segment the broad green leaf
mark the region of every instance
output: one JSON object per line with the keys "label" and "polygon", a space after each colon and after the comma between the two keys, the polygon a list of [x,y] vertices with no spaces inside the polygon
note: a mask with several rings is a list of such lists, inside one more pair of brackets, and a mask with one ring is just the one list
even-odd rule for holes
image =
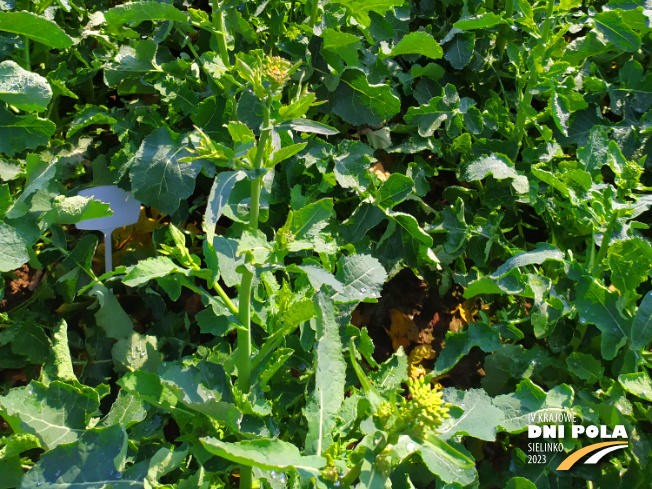
{"label": "broad green leaf", "polygon": [[592,128],[586,145],[577,150],[577,155],[578,159],[583,165],[585,170],[592,175],[598,174],[603,165],[607,164],[609,138],[605,132],[601,127],[597,126]]}
{"label": "broad green leaf", "polygon": [[168,410],[174,407],[179,401],[173,390],[166,384],[164,384],[157,374],[140,370],[133,372],[129,372],[116,382],[125,390],[125,391],[148,403],[163,409]]}
{"label": "broad green leaf", "polygon": [[636,350],[643,348],[647,348],[652,340],[652,290],[646,294],[638,308],[631,329],[631,334],[632,348]]}
{"label": "broad green leaf", "polygon": [[490,352],[499,349],[502,345],[498,331],[483,323],[478,322],[470,324],[468,330],[460,333],[454,333],[448,332],[446,335],[446,343],[444,348],[439,355],[436,361],[434,369],[435,375],[440,375],[446,372],[455,366],[459,359],[468,354],[473,346],[477,346],[486,352]]}
{"label": "broad green leaf", "polygon": [[279,120],[288,120],[297,119],[304,116],[305,114],[316,100],[316,95],[313,93],[307,93],[294,102],[289,105],[280,107],[279,110]]}
{"label": "broad green leaf", "polygon": [[505,420],[501,423],[500,428],[510,433],[520,433],[526,430],[529,424],[545,423],[545,416],[566,417],[572,416],[571,407],[573,403],[573,390],[565,384],[560,384],[551,389],[547,393],[528,379],[524,379],[517,385],[516,392],[497,396],[493,400],[493,405],[502,410],[505,415]]}
{"label": "broad green leaf", "polygon": [[91,289],[90,294],[96,296],[100,304],[99,310],[94,314],[98,325],[104,330],[107,337],[115,339],[126,337],[133,331],[133,323],[120,304],[113,293],[100,282]]}
{"label": "broad green leaf", "polygon": [[566,359],[566,363],[569,372],[590,384],[594,384],[601,379],[604,372],[604,368],[601,362],[594,357],[592,355],[580,352],[572,352]]}
{"label": "broad green leaf", "polygon": [[483,29],[497,25],[506,23],[507,22],[498,15],[492,12],[487,12],[477,16],[469,18],[463,18],[453,24],[453,27],[464,30]]}
{"label": "broad green leaf", "polygon": [[236,182],[246,177],[245,173],[240,171],[225,171],[217,174],[214,181],[209,195],[205,215],[204,213],[203,229],[206,233],[206,238],[211,244],[215,235],[215,226],[221,215]]}
{"label": "broad green leaf", "polygon": [[459,103],[459,96],[455,88],[449,84],[444,89],[442,96],[432,98],[428,104],[417,107],[409,107],[404,119],[408,124],[418,126],[419,135],[425,138],[432,136],[437,129],[449,119],[455,115],[457,107]]}
{"label": "broad green leaf", "polygon": [[0,63],[0,100],[1,100],[19,109],[29,111],[41,111],[46,109],[52,97],[52,91],[46,79],[39,74],[26,71],[13,61],[7,60]]}
{"label": "broad green leaf", "polygon": [[0,221],[0,272],[5,272],[13,270],[20,267],[30,259],[27,253],[27,244],[14,228]]}
{"label": "broad green leaf", "polygon": [[35,41],[50,47],[58,49],[64,49],[73,46],[73,40],[54,22],[30,12],[22,11],[8,12],[0,11],[0,31],[8,32],[25,36]]}
{"label": "broad green leaf", "polygon": [[92,125],[108,125],[111,129],[118,121],[113,116],[108,114],[108,108],[101,106],[97,106],[87,105],[73,120],[68,130],[67,135],[69,138],[80,130]]}
{"label": "broad green leaf", "polygon": [[463,486],[470,484],[477,476],[473,456],[460,444],[453,442],[448,443],[436,437],[431,437],[430,441],[421,443],[417,445],[422,459],[427,468],[445,482],[450,483],[458,483]]}
{"label": "broad green leaf", "polygon": [[311,454],[321,455],[324,449],[329,447],[332,442],[332,432],[337,420],[337,415],[344,400],[344,389],[346,377],[346,366],[343,356],[343,348],[339,332],[339,326],[335,319],[336,313],[332,299],[326,295],[323,289],[314,296],[314,302],[317,313],[317,338],[315,378],[315,388],[307,402],[304,414],[308,422],[308,430],[305,441],[306,453]]}
{"label": "broad green leaf", "polygon": [[475,34],[472,32],[462,32],[456,34],[451,41],[447,42],[444,46],[444,57],[451,65],[455,70],[462,70],[469,62],[474,52],[475,40]]}
{"label": "broad green leaf", "polygon": [[378,206],[384,209],[391,208],[403,201],[412,192],[414,185],[414,181],[410,178],[399,173],[392,173],[389,177],[383,184],[378,193],[377,202]]}
{"label": "broad green leaf", "polygon": [[266,235],[260,230],[251,231],[245,230],[238,241],[237,255],[251,254],[255,263],[261,264],[265,264],[273,249],[273,245],[268,241]]}
{"label": "broad green leaf", "polygon": [[617,304],[618,300],[618,293],[609,291],[590,277],[584,276],[578,283],[576,305],[579,314],[580,322],[594,324],[601,332],[601,350],[604,360],[613,360],[622,346],[625,344],[630,333],[632,320],[621,317]]}
{"label": "broad green leaf", "polygon": [[178,271],[182,268],[175,264],[168,256],[159,256],[142,260],[135,265],[129,268],[127,274],[123,280],[124,285],[130,287],[134,287],[148,282],[153,279],[163,277]]}
{"label": "broad green leaf", "polygon": [[129,45],[122,45],[113,60],[104,65],[104,78],[107,85],[112,86],[117,86],[124,80],[128,78],[137,78],[152,73],[163,72],[161,65],[166,59],[162,55],[160,48],[155,42],[149,39],[136,42],[133,46]]}
{"label": "broad green leaf", "polygon": [[305,479],[318,478],[321,470],[326,464],[326,460],[322,457],[317,455],[305,456],[301,455],[298,448],[292,444],[278,439],[263,439],[243,441],[234,443],[226,443],[211,437],[199,438],[204,447],[211,453],[232,462],[268,470],[288,469],[293,468]]}
{"label": "broad green leaf", "polygon": [[412,54],[422,55],[432,59],[440,59],[443,55],[443,51],[432,35],[423,31],[418,31],[416,32],[412,32],[406,35],[395,45],[387,56],[394,56]]}
{"label": "broad green leaf", "polygon": [[415,217],[410,214],[392,211],[388,209],[384,212],[388,217],[402,227],[407,234],[414,240],[420,244],[430,248],[433,244],[433,238],[425,232],[419,225]]}
{"label": "broad green leaf", "polygon": [[623,374],[618,377],[618,381],[626,391],[649,402],[652,402],[652,381],[646,371],[635,373]]}
{"label": "broad green leaf", "polygon": [[310,249],[314,248],[322,230],[327,226],[333,214],[333,199],[322,199],[318,201],[310,204],[297,211],[290,211],[286,223],[277,233],[277,243],[292,252],[298,251],[302,249]]}
{"label": "broad green leaf", "polygon": [[536,248],[531,251],[520,253],[509,259],[494,272],[491,275],[492,278],[497,279],[504,276],[515,268],[536,264],[541,264],[548,260],[564,262],[564,254],[556,247],[547,243],[538,243]]}
{"label": "broad green leaf", "polygon": [[189,450],[187,445],[185,449],[172,449],[165,447],[160,448],[152,457],[149,463],[149,469],[147,475],[148,482],[157,483],[160,478],[178,468],[185,459]]}
{"label": "broad green leaf", "polygon": [[339,230],[344,238],[349,242],[354,243],[363,238],[367,232],[381,222],[385,216],[382,210],[376,206],[362,202],[355,210],[348,219],[339,226]]}
{"label": "broad green leaf", "polygon": [[387,11],[391,10],[394,6],[401,6],[404,4],[404,0],[338,0],[335,2],[346,7],[349,14],[356,20],[365,27],[369,27],[371,24],[370,13],[373,12],[383,17]]}
{"label": "broad green leaf", "polygon": [[283,126],[287,126],[294,130],[294,131],[306,133],[313,133],[328,136],[338,134],[338,130],[332,127],[322,123],[308,119],[294,119],[283,124]]}
{"label": "broad green leaf", "polygon": [[505,155],[497,154],[493,154],[489,156],[484,156],[471,163],[466,169],[463,176],[468,181],[472,181],[484,179],[487,175],[492,174],[495,179],[500,180],[509,178],[513,180],[512,183],[513,188],[519,193],[526,193],[529,189],[529,183],[526,176],[518,174],[510,160]]}
{"label": "broad green leaf", "polygon": [[127,453],[127,435],[123,426],[115,425],[107,428],[85,431],[74,443],[59,446],[43,454],[36,465],[24,476],[20,489],[90,489],[100,487],[111,487],[123,489],[138,488],[143,488],[142,479],[133,479],[128,472],[122,473]]}
{"label": "broad green leaf", "polygon": [[162,362],[162,356],[158,349],[158,340],[156,336],[148,335],[142,335],[134,331],[127,337],[119,338],[117,342],[113,345],[112,352],[113,359],[117,370],[123,371],[133,371],[137,370],[152,371],[156,371],[159,366]]}
{"label": "broad green leaf", "polygon": [[349,69],[340,77],[340,83],[334,95],[333,111],[345,121],[355,125],[380,125],[400,112],[400,100],[393,92],[388,84],[370,84],[364,72],[358,69]]}
{"label": "broad green leaf", "polygon": [[628,303],[633,303],[640,297],[636,290],[642,283],[646,281],[652,265],[652,246],[645,240],[638,237],[624,241],[618,241],[609,246],[607,257],[607,262],[611,271],[611,284],[616,287],[622,296],[626,297]]}
{"label": "broad green leaf", "polygon": [[550,99],[550,110],[557,127],[564,135],[568,135],[568,124],[570,116],[570,105],[568,99],[563,95],[554,90]]}
{"label": "broad green leaf", "polygon": [[33,434],[39,437],[45,447],[52,449],[58,445],[74,442],[85,430],[92,417],[97,414],[100,400],[98,393],[90,387],[76,386],[58,381],[53,381],[47,386],[39,382],[33,381],[27,386],[11,389],[7,395],[0,398],[0,404],[1,414],[16,433],[24,432]]}
{"label": "broad green leaf", "polygon": [[237,256],[238,241],[233,239],[220,236],[216,236],[213,241],[213,247],[217,256],[221,278],[227,286],[231,287],[240,283],[240,274],[236,270],[237,267],[244,263],[244,256]]}
{"label": "broad green leaf", "polygon": [[492,399],[481,389],[472,389],[465,391],[446,389],[443,394],[446,402],[459,406],[465,411],[459,415],[454,415],[444,420],[438,429],[438,437],[446,441],[457,434],[461,434],[489,441],[495,441],[497,428],[504,419],[503,411],[492,405]]}
{"label": "broad green leaf", "polygon": [[144,420],[147,414],[146,404],[138,398],[132,394],[127,393],[126,391],[120,390],[117,397],[113,403],[109,412],[100,422],[98,426],[103,427],[107,427],[115,425],[122,425],[128,428],[137,423]]}
{"label": "broad green leaf", "polygon": [[639,50],[641,43],[641,39],[637,33],[626,23],[618,12],[614,11],[603,11],[592,17],[593,22],[597,30],[603,34],[606,39],[610,41],[620,49],[627,52],[633,52]]}
{"label": "broad green leaf", "polygon": [[52,352],[53,362],[52,362],[54,378],[64,381],[68,381],[73,382],[77,381],[77,377],[74,372],[68,339],[68,330],[66,321],[61,319],[55,327],[53,335]]}
{"label": "broad green leaf", "polygon": [[142,143],[134,158],[130,171],[130,178],[133,192],[136,198],[146,204],[157,208],[162,212],[170,214],[177,210],[180,200],[189,197],[195,189],[195,180],[202,168],[202,163],[197,160],[189,162],[181,161],[183,157],[190,156],[187,146],[187,138],[170,132],[167,128],[159,128],[152,132]]}
{"label": "broad green leaf", "polygon": [[537,489],[536,485],[528,479],[524,477],[513,477],[506,483],[505,489]]}
{"label": "broad green leaf", "polygon": [[164,21],[162,20],[184,22],[188,20],[186,15],[170,4],[153,1],[139,1],[119,5],[108,10],[104,15],[106,21],[110,24],[119,24],[148,21]]}
{"label": "broad green leaf", "polygon": [[363,193],[371,180],[367,175],[368,169],[371,165],[373,154],[373,149],[362,142],[356,141],[345,140],[338,145],[339,154],[335,158],[335,166],[334,170],[335,176],[339,185],[345,188],[354,188]]}
{"label": "broad green leaf", "polygon": [[335,277],[343,286],[342,291],[335,294],[332,298],[337,302],[358,302],[367,299],[376,299],[380,297],[381,290],[387,278],[387,273],[377,259],[365,254],[359,254],[357,255],[343,256],[337,263],[337,271]]}
{"label": "broad green leaf", "polygon": [[105,217],[112,215],[109,204],[104,203],[90,198],[80,196],[66,197],[62,195],[56,197],[52,204],[52,210],[44,216],[45,221],[50,223],[65,224],[73,224],[83,220]]}
{"label": "broad green leaf", "polygon": [[354,67],[358,65],[358,50],[362,49],[362,44],[359,38],[353,34],[345,33],[330,28],[324,30],[322,33],[323,43],[321,49],[334,53],[344,60],[347,65]]}
{"label": "broad green leaf", "polygon": [[23,152],[27,149],[34,149],[39,146],[47,144],[50,138],[54,133],[56,129],[56,125],[49,120],[39,118],[34,114],[25,115],[25,116],[16,115],[4,108],[0,107],[0,152],[12,157],[17,153]]}

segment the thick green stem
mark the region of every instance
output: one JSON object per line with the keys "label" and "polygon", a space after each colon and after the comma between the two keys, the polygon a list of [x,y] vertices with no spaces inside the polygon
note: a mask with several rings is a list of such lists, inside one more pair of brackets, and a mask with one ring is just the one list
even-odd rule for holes
{"label": "thick green stem", "polygon": [[24,50],[24,68],[29,71],[31,71],[30,49],[30,44],[29,39],[27,36],[23,36]]}
{"label": "thick green stem", "polygon": [[[510,29],[510,25],[503,25],[500,29],[500,33],[496,47],[498,56],[500,57],[504,51],[507,40],[507,35]],[[513,4],[513,0],[506,0],[505,9],[505,18],[511,19],[514,9]]]}
{"label": "thick green stem", "polygon": [[548,43],[552,24],[554,7],[554,0],[548,0],[546,15],[542,32],[542,42],[545,46]]}
{"label": "thick green stem", "polygon": [[222,61],[227,68],[231,67],[229,58],[228,49],[226,41],[226,30],[225,13],[223,10],[219,10],[218,4],[218,0],[212,0],[213,18],[213,24],[220,54]]}
{"label": "thick green stem", "polygon": [[213,288],[223,300],[227,306],[231,313],[237,316],[239,315],[239,310],[231,300],[223,289],[216,281],[213,285]]}
{"label": "thick green stem", "polygon": [[312,29],[316,23],[316,19],[318,14],[319,0],[312,0],[311,7],[311,14],[309,20],[309,25]]}
{"label": "thick green stem", "polygon": [[609,246],[611,239],[617,220],[620,215],[618,212],[614,212],[607,226],[607,228],[603,236],[599,251],[594,264],[593,272],[594,276],[599,272],[602,263],[606,257]]}
{"label": "thick green stem", "polygon": [[[244,328],[237,331],[238,350],[237,364],[238,368],[238,389],[244,393],[248,392],[250,387],[251,365],[251,293],[254,271],[249,263],[242,277],[239,298],[239,320]],[[253,170],[259,170],[263,168],[265,150],[273,129],[270,125],[270,102],[269,98],[264,105],[264,120],[253,166]],[[253,232],[258,229],[259,212],[262,181],[261,175],[251,181],[251,203],[248,229]],[[249,255],[248,261],[252,260]]]}

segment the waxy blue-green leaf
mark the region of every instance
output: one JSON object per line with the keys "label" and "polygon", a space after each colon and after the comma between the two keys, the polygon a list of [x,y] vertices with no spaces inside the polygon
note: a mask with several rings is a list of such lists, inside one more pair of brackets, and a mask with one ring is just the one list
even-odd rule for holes
{"label": "waxy blue-green leaf", "polygon": [[355,125],[380,125],[400,112],[401,105],[400,100],[393,92],[388,84],[370,84],[364,72],[358,69],[349,69],[340,77],[340,83],[334,95],[333,111],[345,121]]}
{"label": "waxy blue-green leaf", "polygon": [[156,208],[164,213],[171,214],[177,210],[180,200],[189,197],[195,189],[195,181],[203,165],[198,159],[189,162],[181,161],[184,157],[191,155],[187,148],[187,138],[170,132],[167,128],[159,128],[152,132],[142,143],[134,158],[130,173],[132,189],[136,198],[145,204]]}
{"label": "waxy blue-green leaf", "polygon": [[344,389],[346,377],[346,365],[343,355],[343,348],[339,331],[339,324],[335,321],[336,311],[332,300],[323,290],[314,295],[314,303],[317,314],[317,338],[315,378],[315,388],[307,402],[304,414],[308,422],[308,430],[305,441],[306,453],[320,455],[332,442],[332,432],[336,422],[338,413],[344,400]]}
{"label": "waxy blue-green leaf", "polygon": [[425,138],[431,137],[438,128],[456,114],[456,110],[459,103],[459,96],[456,90],[452,85],[448,84],[444,89],[442,95],[438,97],[433,97],[428,104],[417,107],[409,107],[404,119],[408,124],[418,126],[419,135]]}
{"label": "waxy blue-green leaf", "polygon": [[147,414],[147,404],[132,394],[127,393],[126,391],[120,390],[117,397],[113,403],[109,412],[98,424],[98,427],[107,427],[115,425],[122,425],[128,428],[137,423],[144,420]]}
{"label": "waxy blue-green leaf", "polygon": [[334,215],[332,199],[321,199],[302,208],[296,211],[290,211],[285,225],[279,229],[276,238],[278,244],[292,252],[298,251],[302,249],[311,249],[316,246],[321,232],[329,223],[330,218]]}
{"label": "waxy blue-green leaf", "polygon": [[598,174],[603,165],[607,164],[607,160],[609,139],[603,128],[597,125],[591,129],[587,144],[577,150],[577,155],[578,159],[583,165],[584,169],[592,175]]}
{"label": "waxy blue-green leaf", "polygon": [[392,173],[383,184],[378,193],[377,202],[378,206],[384,209],[391,208],[403,201],[412,191],[414,186],[414,182],[411,178],[399,173]]}
{"label": "waxy blue-green leaf", "polygon": [[46,109],[52,97],[52,90],[46,78],[38,74],[25,70],[13,61],[7,60],[0,63],[0,100],[1,100],[19,109],[29,111],[41,111]]}
{"label": "waxy blue-green leaf", "polygon": [[521,253],[510,258],[491,275],[492,278],[497,279],[504,276],[510,271],[515,268],[536,264],[541,264],[548,260],[552,260],[564,263],[564,254],[556,247],[547,243],[539,243],[534,250]]}
{"label": "waxy blue-green leaf", "polygon": [[507,23],[504,19],[498,15],[492,12],[486,12],[471,18],[463,18],[453,24],[453,27],[464,30],[483,29],[497,25]]}
{"label": "waxy blue-green leaf", "polygon": [[320,471],[326,464],[326,459],[318,455],[302,456],[295,445],[278,439],[266,439],[250,440],[233,443],[226,443],[211,437],[199,438],[205,449],[213,454],[230,461],[248,466],[252,466],[268,470],[295,469],[302,477],[307,479],[319,477]]}
{"label": "waxy blue-green leaf", "polygon": [[177,271],[181,268],[165,255],[156,257],[148,258],[129,268],[128,272],[123,281],[126,286],[133,287],[146,283],[153,279],[163,277],[169,274]]}
{"label": "waxy blue-green leaf", "polygon": [[183,22],[188,20],[186,15],[171,4],[163,3],[155,1],[140,1],[136,2],[132,2],[119,5],[108,10],[104,15],[108,24],[119,24],[148,21],[176,21]]}
{"label": "waxy blue-green leaf", "polygon": [[145,39],[130,45],[122,45],[113,60],[104,65],[104,78],[107,85],[112,86],[117,86],[124,80],[130,78],[137,78],[152,73],[163,73],[161,65],[163,61],[169,60],[161,54],[166,51],[150,39]]}
{"label": "waxy blue-green leaf", "polygon": [[118,121],[113,116],[108,114],[108,110],[106,107],[100,106],[87,105],[73,120],[67,133],[67,137],[70,137],[79,131],[91,125],[108,125],[111,129]]}
{"label": "waxy blue-green leaf", "polygon": [[477,477],[474,461],[472,454],[468,452],[464,446],[455,442],[446,442],[433,435],[427,442],[422,442],[417,445],[422,459],[427,468],[448,484],[457,483],[463,486],[471,484]]}
{"label": "waxy blue-green leaf", "polygon": [[40,118],[35,114],[31,114],[23,116],[16,115],[0,106],[0,152],[12,157],[17,153],[23,152],[27,149],[34,149],[39,146],[47,144],[50,138],[56,130],[56,126],[52,121]]}
{"label": "waxy blue-green leaf", "polygon": [[580,352],[572,352],[566,359],[566,364],[569,372],[590,384],[594,384],[601,379],[604,372],[604,368],[601,362],[593,356],[589,354]]}
{"label": "waxy blue-green leaf", "polygon": [[514,168],[513,164],[505,155],[497,154],[493,154],[489,156],[484,156],[471,163],[466,169],[462,177],[468,181],[472,181],[484,179],[487,175],[492,174],[494,178],[498,180],[507,179],[512,179],[512,185],[515,190],[520,193],[526,193],[529,189],[529,183],[527,177],[518,173]]}
{"label": "waxy blue-green leaf", "polygon": [[0,221],[0,272],[6,272],[18,268],[28,261],[29,257],[27,251],[27,244],[14,228]]}
{"label": "waxy blue-green leaf", "polygon": [[39,437],[45,447],[51,449],[59,445],[73,442],[84,432],[93,416],[97,414],[100,398],[97,392],[90,387],[74,385],[58,381],[53,381],[47,386],[39,382],[33,381],[27,386],[11,389],[6,396],[0,397],[0,413],[15,432],[19,433],[24,432],[33,434]]}
{"label": "waxy blue-green leaf", "polygon": [[158,337],[150,335],[142,335],[133,331],[126,337],[121,337],[113,346],[112,351],[112,355],[116,370],[121,372],[138,370],[155,372],[162,362],[162,356],[158,349]]}
{"label": "waxy blue-green leaf", "polygon": [[346,140],[340,143],[338,147],[339,153],[335,158],[335,165],[334,170],[335,176],[339,185],[345,188],[354,188],[363,193],[370,182],[367,173],[373,158],[373,149],[362,142]]}
{"label": "waxy blue-green leaf", "polygon": [[102,284],[98,283],[91,288],[89,295],[95,295],[98,299],[100,305],[99,309],[95,312],[95,318],[98,326],[102,328],[108,338],[116,339],[128,336],[133,330],[133,323],[118,301],[112,291]]}
{"label": "waxy blue-green leaf", "polygon": [[14,11],[12,12],[0,11],[0,31],[8,32],[25,36],[32,40],[53,48],[60,49],[64,49],[73,46],[73,40],[54,22],[30,12],[24,11]]}
{"label": "waxy blue-green leaf", "polygon": [[652,290],[646,294],[638,308],[632,324],[631,333],[632,349],[639,350],[642,348],[647,348],[652,341]]}
{"label": "waxy blue-green leaf", "polygon": [[474,52],[475,40],[475,36],[474,32],[459,32],[452,39],[444,45],[445,52],[444,57],[451,65],[455,70],[462,70],[469,62]]}
{"label": "waxy blue-green leaf", "polygon": [[446,335],[446,343],[444,348],[440,353],[436,361],[433,372],[437,375],[441,375],[454,367],[457,362],[464,356],[468,354],[473,347],[477,346],[485,352],[490,352],[499,349],[502,345],[498,331],[485,324],[480,322],[469,324],[468,330],[463,332],[457,333],[448,332]]}
{"label": "waxy blue-green leaf", "polygon": [[215,226],[222,214],[231,192],[236,182],[246,177],[245,173],[241,171],[225,171],[217,174],[214,181],[209,194],[206,210],[202,227],[206,234],[206,238],[210,244],[215,236]]}
{"label": "waxy blue-green leaf", "polygon": [[413,54],[422,55],[432,59],[440,59],[443,55],[443,50],[431,34],[423,31],[416,31],[405,35],[392,49],[389,53],[383,56],[384,57]]}
{"label": "waxy blue-green leaf", "polygon": [[483,389],[472,389],[465,391],[450,389],[445,389],[443,398],[448,403],[461,407],[465,411],[458,415],[451,413],[451,417],[444,420],[438,429],[438,437],[444,440],[448,440],[457,434],[461,434],[489,441],[495,441],[497,428],[504,419],[504,413],[492,404],[492,400]]}
{"label": "waxy blue-green leaf", "polygon": [[380,293],[387,278],[387,274],[380,262],[375,258],[369,255],[363,254],[344,256],[337,261],[337,270],[335,277],[343,286],[342,291],[335,294],[333,298],[336,302],[357,302],[369,299],[376,299],[380,297]]}
{"label": "waxy blue-green leaf", "polygon": [[278,128],[288,127],[298,132],[318,134],[328,136],[338,134],[338,130],[332,127],[317,121],[301,118],[284,122]]}
{"label": "waxy blue-green leaf", "polygon": [[339,229],[343,237],[349,242],[355,243],[364,237],[368,231],[381,222],[385,216],[382,210],[371,204],[362,202],[355,210],[347,220],[343,222]]}
{"label": "waxy blue-green leaf", "polygon": [[569,101],[564,95],[555,90],[554,90],[549,100],[550,110],[557,127],[564,135],[568,135],[568,124],[571,110]]}
{"label": "waxy blue-green leaf", "polygon": [[646,371],[635,373],[623,374],[618,377],[618,381],[626,391],[649,402],[652,402],[652,381]]}
{"label": "waxy blue-green leaf", "polygon": [[637,51],[640,47],[641,43],[641,38],[623,19],[619,13],[615,11],[603,11],[591,18],[597,30],[603,34],[605,38],[624,51],[629,52]]}
{"label": "waxy blue-green leaf", "polygon": [[631,330],[632,320],[624,318],[619,311],[618,302],[618,294],[610,291],[590,277],[584,276],[579,282],[577,290],[576,306],[579,313],[580,322],[594,324],[601,332],[601,350],[604,360],[613,360],[620,349],[626,342]]}

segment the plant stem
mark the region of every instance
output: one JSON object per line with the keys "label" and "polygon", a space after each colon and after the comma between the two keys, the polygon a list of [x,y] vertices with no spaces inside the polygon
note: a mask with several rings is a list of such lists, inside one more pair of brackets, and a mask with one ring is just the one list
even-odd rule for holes
{"label": "plant stem", "polygon": [[311,7],[311,12],[309,20],[309,25],[311,28],[311,30],[314,26],[316,21],[317,13],[318,15],[319,0],[312,0]]}
{"label": "plant stem", "polygon": [[[249,263],[242,277],[239,298],[239,319],[244,329],[237,330],[238,356],[237,360],[238,374],[237,384],[240,392],[247,393],[250,387],[251,365],[251,292],[254,272],[252,267]],[[268,97],[264,106],[263,125],[253,166],[254,171],[262,169],[265,151],[272,129],[270,125],[270,107],[271,101]],[[249,231],[253,232],[258,229],[260,198],[262,183],[262,176],[258,176],[251,181],[251,199],[250,216],[248,226]],[[247,261],[251,261],[250,254]]]}
{"label": "plant stem", "polygon": [[603,236],[599,251],[594,264],[593,273],[594,277],[599,271],[602,263],[606,256],[614,229],[618,218],[621,214],[618,212],[614,212],[607,226],[607,228]]}
{"label": "plant stem", "polygon": [[219,10],[218,4],[218,0],[212,0],[213,18],[213,24],[220,54],[222,61],[227,68],[231,67],[228,53],[228,49],[226,41],[226,32],[225,13],[223,10]]}
{"label": "plant stem", "polygon": [[239,310],[234,304],[220,285],[216,282],[213,284],[213,288],[223,300],[229,309],[235,316],[239,316]]}
{"label": "plant stem", "polygon": [[28,36],[23,36],[24,50],[24,60],[25,66],[24,66],[26,70],[31,71],[30,49],[30,45]]}
{"label": "plant stem", "polygon": [[548,0],[545,22],[544,20],[544,26],[542,32],[542,43],[546,46],[549,40],[551,25],[552,25],[554,6],[554,0]]}
{"label": "plant stem", "polygon": [[[497,44],[497,50],[498,56],[502,56],[507,40],[507,34],[511,28],[507,25],[503,25],[500,29],[500,33]],[[505,9],[505,16],[507,19],[511,19],[514,10],[513,5],[513,0],[506,0]]]}

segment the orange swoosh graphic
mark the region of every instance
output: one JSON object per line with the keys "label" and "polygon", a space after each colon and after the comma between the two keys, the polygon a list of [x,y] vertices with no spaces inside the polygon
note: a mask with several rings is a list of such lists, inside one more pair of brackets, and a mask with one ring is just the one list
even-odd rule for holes
{"label": "orange swoosh graphic", "polygon": [[625,441],[615,441],[611,442],[605,442],[593,444],[583,448],[577,451],[570,455],[558,466],[556,470],[567,470],[571,468],[577,461],[585,455],[592,452],[604,447],[615,445],[626,445],[629,443]]}

